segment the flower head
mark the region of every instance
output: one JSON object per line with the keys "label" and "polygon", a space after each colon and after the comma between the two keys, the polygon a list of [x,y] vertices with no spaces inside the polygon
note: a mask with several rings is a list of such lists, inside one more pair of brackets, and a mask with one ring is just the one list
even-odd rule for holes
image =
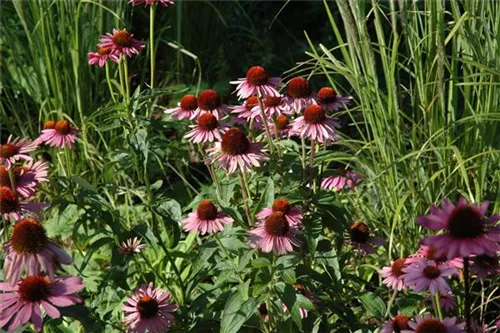
{"label": "flower head", "polygon": [[229,83],[237,85],[236,91],[239,99],[244,99],[254,95],[257,95],[261,97],[268,96],[280,96],[279,92],[277,91],[282,85],[281,78],[277,77],[269,77],[268,73],[264,67],[260,66],[253,66],[248,70],[245,78],[241,78],[236,81],[232,81]]}
{"label": "flower head", "polygon": [[326,177],[321,183],[321,188],[329,189],[331,190],[333,189],[337,191],[342,191],[345,189],[353,189],[356,185],[357,182],[360,177],[360,175],[342,168],[340,168],[335,170],[337,175]]}
{"label": "flower head", "polygon": [[110,48],[105,48],[101,47],[95,52],[89,52],[88,55],[88,64],[91,65],[97,64],[100,66],[98,67],[103,67],[105,64],[107,60],[111,60],[116,63],[120,62],[117,55],[112,53],[112,49]]}
{"label": "flower head", "polygon": [[349,222],[349,242],[353,247],[366,253],[370,254],[377,253],[373,245],[384,245],[385,241],[379,237],[373,237],[370,233],[370,229],[367,224],[361,221],[355,222]]}
{"label": "flower head", "polygon": [[[452,293],[451,292],[445,293],[440,292],[439,295],[440,307],[446,311],[446,312],[450,312],[454,310],[456,307],[456,302],[454,297]],[[424,299],[425,302],[432,303],[433,296],[431,295]]]}
{"label": "flower head", "polygon": [[38,144],[29,140],[25,138],[22,139],[18,138],[12,139],[12,135],[8,137],[6,144],[0,144],[0,164],[3,164],[7,170],[11,168],[11,166],[19,160],[24,160],[29,161],[33,159],[27,154],[37,148]]}
{"label": "flower head", "polygon": [[202,200],[199,204],[196,210],[190,213],[182,222],[185,223],[184,228],[185,231],[198,231],[203,235],[206,233],[213,233],[225,230],[223,224],[228,224],[233,222],[233,219],[226,215],[223,211],[219,211],[217,207],[209,200]]}
{"label": "flower head", "polygon": [[416,321],[410,321],[408,324],[411,329],[402,331],[402,332],[407,333],[414,333],[412,332],[421,333],[460,333],[464,332],[465,323],[456,324],[456,317],[444,318],[442,321],[438,319],[433,318],[428,314],[423,317],[418,315],[415,317]]}
{"label": "flower head", "polygon": [[[282,114],[286,114],[290,115],[291,113],[289,106],[285,99],[283,95],[277,96],[267,96],[262,102],[264,113],[267,118],[272,118],[278,116]],[[255,113],[261,114],[260,105],[256,104],[252,109],[252,112]]]}
{"label": "flower head", "polygon": [[297,77],[290,80],[287,86],[287,93],[286,100],[292,110],[298,113],[309,106],[317,103],[312,92],[312,88],[308,80],[301,77]]}
{"label": "flower head", "polygon": [[416,262],[403,269],[404,274],[403,277],[407,286],[412,288],[415,292],[421,292],[425,290],[429,290],[433,296],[434,295],[439,292],[444,293],[450,292],[450,287],[444,278],[458,273],[455,268],[447,266],[439,266],[433,261],[427,261],[425,262]]}
{"label": "flower head", "polygon": [[484,279],[490,276],[493,277],[497,276],[500,272],[500,266],[499,259],[498,255],[493,256],[483,255],[479,255],[472,258],[472,263],[470,269],[472,273],[476,275],[478,279]]}
{"label": "flower head", "polygon": [[329,87],[322,87],[318,92],[316,96],[317,103],[324,109],[327,111],[336,111],[341,109],[344,105],[349,103],[353,98],[350,96],[346,96],[344,97],[337,94],[333,88]]}
{"label": "flower head", "polygon": [[281,212],[284,216],[289,224],[298,225],[302,223],[303,218],[299,208],[298,209],[295,205],[291,205],[288,200],[283,198],[279,198],[273,201],[273,206],[265,208],[260,212],[256,216],[258,220],[264,220],[271,215],[276,212]]}
{"label": "flower head", "polygon": [[437,248],[433,246],[420,245],[419,251],[417,253],[410,255],[407,259],[408,263],[429,261],[430,260],[434,261],[438,265],[445,265],[454,267],[457,269],[463,269],[463,258],[456,258],[448,260],[446,252],[438,256],[436,254]]}
{"label": "flower head", "polygon": [[[35,195],[38,185],[43,182],[48,182],[47,173],[48,167],[48,163],[44,161],[33,162],[32,160],[22,166],[13,167],[13,174],[15,187],[17,193],[26,198]],[[12,187],[9,172],[4,165],[0,165],[0,186]]]}
{"label": "flower head", "polygon": [[389,287],[395,290],[403,290],[405,287],[405,283],[403,278],[404,274],[403,270],[407,265],[405,258],[401,258],[391,262],[391,266],[382,268],[379,272],[380,276],[384,278],[383,283]]}
{"label": "flower head", "polygon": [[100,42],[97,47],[103,48],[107,48],[111,49],[111,53],[118,56],[125,55],[131,57],[135,54],[138,54],[140,50],[145,47],[144,41],[138,40],[132,37],[135,36],[124,29],[123,30],[113,29],[113,33],[105,33],[107,34],[100,37]]}
{"label": "flower head", "polygon": [[305,137],[322,143],[328,140],[335,140],[338,136],[336,133],[336,129],[341,127],[335,120],[327,117],[324,110],[318,105],[309,105],[305,110],[303,116],[298,117],[293,124],[294,131]]}
{"label": "flower head", "polygon": [[212,142],[216,140],[220,141],[224,132],[226,125],[219,122],[215,116],[211,113],[203,113],[198,117],[196,125],[190,125],[193,129],[183,137],[190,140],[194,143]]}
{"label": "flower head", "polygon": [[273,251],[277,254],[285,254],[294,250],[292,246],[298,247],[300,244],[299,237],[301,232],[296,224],[289,223],[284,213],[280,211],[275,211],[257,224],[250,232],[250,247],[257,248],[266,253]]}
{"label": "flower head", "polygon": [[33,323],[36,331],[41,332],[43,325],[43,320],[41,309],[42,307],[46,314],[53,318],[59,318],[61,315],[57,307],[65,307],[82,302],[81,298],[74,294],[84,288],[81,277],[73,276],[64,276],[56,277],[52,280],[43,275],[29,275],[25,278],[20,280],[15,286],[7,283],[0,283],[0,290],[4,292],[0,294],[0,301],[2,312],[0,319],[0,327],[7,328],[8,332],[13,332],[19,327],[28,322]]}
{"label": "flower head", "polygon": [[220,119],[227,114],[229,109],[227,105],[223,104],[222,100],[218,92],[214,90],[208,89],[201,92],[198,97],[197,102],[197,107],[198,105],[197,111],[199,114],[207,112],[211,113],[218,119]]}
{"label": "flower head", "polygon": [[135,238],[130,238],[122,242],[121,245],[118,250],[120,254],[126,255],[127,254],[139,253],[140,251],[146,247],[146,244],[141,244],[141,239],[137,238],[139,237],[133,237]]}
{"label": "flower head", "polygon": [[260,109],[254,109],[259,106],[258,97],[254,96],[249,96],[241,105],[233,106],[231,108],[233,114],[237,114],[237,119],[246,120],[243,122],[239,122],[243,125],[247,123],[251,120],[256,120],[260,123],[262,122],[262,118],[260,113]]}
{"label": "flower head", "polygon": [[254,167],[259,167],[261,161],[264,161],[268,159],[262,150],[262,144],[250,142],[246,135],[239,128],[231,128],[224,133],[221,142],[217,142],[214,148],[210,149],[211,155],[210,161],[212,162],[216,161],[230,173],[235,172],[238,168],[242,171],[250,171]]}
{"label": "flower head", "polygon": [[29,215],[38,214],[40,210],[48,206],[44,203],[35,203],[23,201],[19,201],[18,196],[14,193],[10,187],[6,186],[0,186],[0,215],[3,216],[6,221],[11,217],[16,221],[21,219],[25,215]]}
{"label": "flower head", "polygon": [[179,119],[194,119],[199,113],[198,109],[197,98],[193,95],[189,94],[184,96],[180,101],[175,108],[165,110],[164,112],[169,114],[173,117]]}
{"label": "flower head", "polygon": [[128,327],[127,332],[131,333],[147,331],[153,333],[161,333],[166,332],[171,325],[175,320],[173,313],[178,310],[178,306],[170,303],[171,296],[169,292],[165,292],[158,288],[153,289],[153,282],[148,285],[142,285],[135,293],[132,297],[128,297],[127,301],[122,308],[126,314],[124,322]]}
{"label": "flower head", "polygon": [[445,253],[449,259],[460,257],[468,257],[471,255],[480,255],[485,254],[493,256],[500,251],[500,226],[495,226],[495,223],[500,220],[500,215],[495,215],[489,218],[484,216],[489,205],[489,201],[485,201],[479,206],[475,204],[469,204],[465,198],[461,197],[455,207],[448,199],[441,200],[441,209],[431,205],[431,214],[418,217],[416,222],[432,230],[445,230],[443,234],[428,237],[423,240],[421,244],[436,246],[436,256],[440,256]]}
{"label": "flower head", "polygon": [[277,134],[279,138],[286,138],[296,134],[293,128],[293,124],[288,116],[284,114],[280,114],[275,118],[274,122],[270,122],[269,125],[270,132],[272,137],[276,137],[276,133]]}
{"label": "flower head", "polygon": [[44,128],[41,135],[37,140],[38,143],[44,143],[49,145],[53,147],[59,147],[63,148],[67,146],[71,149],[75,141],[76,136],[79,132],[76,128],[71,125],[67,120],[60,120],[56,122],[49,122],[51,126],[53,123],[53,127],[48,127],[50,125],[44,124]]}
{"label": "flower head", "polygon": [[14,225],[13,232],[9,240],[4,247],[5,254],[4,271],[5,281],[13,284],[18,281],[23,271],[26,270],[29,275],[38,274],[44,271],[48,274],[49,278],[53,279],[55,271],[62,264],[70,264],[73,262],[71,257],[54,242],[46,236],[45,228],[36,220],[32,218],[24,218]]}
{"label": "flower head", "polygon": [[400,314],[396,315],[392,320],[388,320],[381,329],[380,333],[400,333],[405,330],[409,330],[410,329],[409,324],[410,318],[404,315]]}

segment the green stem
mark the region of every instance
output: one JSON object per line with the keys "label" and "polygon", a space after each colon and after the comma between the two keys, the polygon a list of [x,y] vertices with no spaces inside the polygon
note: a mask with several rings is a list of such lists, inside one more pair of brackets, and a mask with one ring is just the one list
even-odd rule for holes
{"label": "green stem", "polygon": [[311,141],[310,156],[310,160],[309,179],[309,183],[312,189],[314,190],[314,186],[313,182],[314,178],[314,162],[316,146],[316,142],[313,138]]}
{"label": "green stem", "polygon": [[302,165],[303,175],[303,179],[305,182],[306,174],[306,149],[305,140],[303,136],[302,135],[301,139],[302,159],[301,157]]}
{"label": "green stem", "polygon": [[105,64],[106,76],[106,78],[107,82],[111,97],[114,103],[115,101],[116,103],[116,98],[115,98],[111,82],[109,70],[109,65],[107,61]]}
{"label": "green stem", "polygon": [[8,171],[9,179],[11,185],[12,191],[14,195],[17,195],[16,186],[16,178],[14,172],[14,168],[11,166]]}
{"label": "green stem", "polygon": [[385,319],[386,318],[389,316],[392,305],[395,300],[396,296],[399,290],[395,289],[388,303],[387,308],[385,315]]}
{"label": "green stem", "polygon": [[[128,71],[128,65],[127,58],[125,57],[123,58],[124,78],[126,90],[126,93],[127,109],[130,103],[130,83]],[[135,119],[135,115],[133,113],[133,115]]]}
{"label": "green stem", "polygon": [[261,97],[258,97],[258,101],[260,108],[262,120],[263,123],[265,128],[266,134],[268,140],[269,148],[272,156],[274,154],[274,150],[272,138],[267,121],[267,118],[264,111],[263,101],[262,101]]}
{"label": "green stem", "polygon": [[154,89],[154,83],[155,61],[155,55],[154,34],[154,25],[156,8],[156,4],[154,4],[150,6],[150,42],[149,40],[150,48],[150,68],[151,74],[150,85],[151,89]]}
{"label": "green stem", "polygon": [[127,102],[126,91],[124,83],[124,78],[122,65],[123,61],[123,55],[120,55],[119,60],[118,67],[119,71],[119,75],[121,91],[124,103],[125,103],[127,108],[128,108]]}
{"label": "green stem", "polygon": [[[163,275],[158,273],[155,269],[151,263],[147,258],[142,252],[139,252],[139,254],[144,260],[148,266],[152,271],[160,280],[164,285],[166,287],[170,286],[164,278]],[[177,304],[183,304],[183,300],[176,299],[176,297],[175,293],[171,293]],[[183,288],[180,289],[183,290]]]}
{"label": "green stem", "polygon": [[441,310],[440,301],[439,292],[434,296],[435,300],[435,305],[439,319],[442,320],[443,320],[442,312]]}
{"label": "green stem", "polygon": [[240,183],[242,191],[242,195],[244,203],[245,212],[248,222],[249,225],[253,225],[253,221],[251,217],[249,206],[249,196],[248,187],[244,171],[240,171],[239,173]]}
{"label": "green stem", "polygon": [[202,158],[205,164],[208,168],[213,182],[214,182],[216,186],[216,190],[218,195],[221,196],[222,194],[221,186],[216,173],[216,170],[214,169],[212,164],[206,162],[207,160],[207,155],[204,151],[201,145],[197,145]]}

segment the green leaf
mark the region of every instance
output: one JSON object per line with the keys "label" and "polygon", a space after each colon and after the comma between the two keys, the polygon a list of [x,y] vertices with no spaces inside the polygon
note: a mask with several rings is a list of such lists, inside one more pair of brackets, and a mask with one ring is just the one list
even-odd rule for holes
{"label": "green leaf", "polygon": [[252,261],[252,266],[256,268],[267,267],[269,267],[271,264],[270,260],[269,260],[266,258],[261,257]]}
{"label": "green leaf", "polygon": [[372,292],[368,292],[359,297],[359,298],[364,307],[368,312],[370,314],[375,317],[383,317],[385,314],[386,310],[386,306],[383,300],[374,293]]}
{"label": "green leaf", "polygon": [[245,301],[244,302],[240,291],[236,290],[231,296],[227,302],[223,311],[221,323],[220,333],[234,333],[238,332],[244,323],[255,313],[256,309],[260,302],[256,299],[250,298]]}
{"label": "green leaf", "polygon": [[84,179],[79,177],[72,176],[71,179],[71,181],[75,183],[92,192],[97,193],[97,189],[89,183]]}

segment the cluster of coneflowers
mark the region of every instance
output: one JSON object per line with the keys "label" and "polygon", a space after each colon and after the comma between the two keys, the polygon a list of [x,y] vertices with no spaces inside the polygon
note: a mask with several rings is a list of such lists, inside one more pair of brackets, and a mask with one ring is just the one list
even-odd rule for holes
{"label": "cluster of coneflowers", "polygon": [[0,282],[0,328],[5,328],[11,333],[28,322],[32,322],[36,331],[41,331],[43,326],[43,317],[47,315],[58,319],[61,315],[58,308],[70,306],[83,300],[75,293],[83,289],[82,278],[77,276],[55,275],[62,264],[67,265],[72,263],[72,258],[53,240],[47,237],[45,229],[37,216],[47,204],[34,202],[38,190],[41,184],[49,181],[48,176],[49,163],[43,160],[35,161],[30,154],[43,144],[59,148],[71,148],[75,141],[77,130],[66,120],[45,122],[41,135],[34,141],[9,137],[5,143],[0,144],[0,212],[3,218],[3,229],[11,228],[10,237],[4,245],[4,282]]}
{"label": "cluster of coneflowers", "polygon": [[[440,207],[430,206],[430,214],[421,216],[416,220],[419,224],[434,231],[442,231],[441,233],[422,239],[419,251],[407,257],[393,260],[390,267],[385,267],[379,272],[385,284],[396,291],[412,290],[418,293],[427,293],[431,294],[424,300],[432,303],[434,315],[417,316],[416,321],[412,321],[407,315],[399,314],[384,324],[382,333],[402,332],[414,330],[418,332],[486,332],[487,326],[483,323],[471,319],[470,298],[470,277],[474,274],[477,280],[495,278],[500,271],[499,259],[500,245],[500,226],[496,225],[500,218],[499,214],[489,217],[485,216],[489,205],[487,201],[480,204],[469,204],[465,198],[460,198],[456,206],[447,199],[441,201]],[[448,280],[459,277],[464,280],[465,300],[465,322],[459,323],[456,317],[444,317],[444,314],[452,314],[456,307],[455,297],[450,287]]]}

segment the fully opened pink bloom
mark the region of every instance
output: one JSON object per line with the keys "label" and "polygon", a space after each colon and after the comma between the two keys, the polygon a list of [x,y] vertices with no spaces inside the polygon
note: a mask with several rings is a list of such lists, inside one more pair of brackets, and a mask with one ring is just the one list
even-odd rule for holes
{"label": "fully opened pink bloom", "polygon": [[88,55],[88,64],[91,65],[97,64],[100,66],[98,67],[103,67],[105,64],[107,60],[111,60],[116,63],[120,62],[117,55],[112,53],[112,49],[110,48],[105,48],[101,47],[95,52],[89,52]]}
{"label": "fully opened pink bloom", "polygon": [[[16,190],[18,194],[26,198],[35,195],[38,185],[43,182],[48,182],[47,173],[49,167],[47,162],[41,161],[34,162],[32,160],[22,166],[14,167],[13,172]],[[9,172],[4,165],[0,165],[0,186],[5,186],[12,187]]]}
{"label": "fully opened pink bloom", "polygon": [[43,226],[36,220],[32,218],[25,218],[14,225],[13,232],[9,240],[4,247],[5,254],[4,271],[4,275],[6,282],[13,284],[18,281],[23,271],[26,270],[28,275],[40,274],[43,269],[52,280],[54,277],[54,273],[61,264],[70,264],[73,262],[71,257],[54,242],[46,236],[46,232]]}
{"label": "fully opened pink bloom", "polygon": [[500,213],[489,218],[484,217],[489,205],[489,201],[485,201],[479,206],[475,204],[469,204],[465,198],[461,197],[455,207],[448,199],[441,200],[441,209],[434,206],[430,206],[431,214],[418,217],[416,222],[432,230],[444,230],[443,234],[428,237],[423,240],[422,244],[436,247],[436,255],[439,256],[445,253],[449,259],[460,257],[468,257],[471,255],[480,255],[485,254],[493,256],[500,251],[500,226],[495,226],[496,222],[500,220]]}
{"label": "fully opened pink bloom", "polygon": [[75,128],[66,120],[60,120],[55,123],[53,128],[51,128],[45,124],[41,134],[37,141],[39,143],[44,143],[52,147],[58,147],[63,148],[67,146],[71,149],[75,141],[77,134],[80,132]]}
{"label": "fully opened pink bloom", "polygon": [[327,111],[336,111],[341,109],[344,105],[349,103],[353,98],[350,96],[341,96],[337,94],[333,88],[329,87],[322,87],[318,92],[316,96],[317,103],[324,109]]}
{"label": "fully opened pink bloom", "polygon": [[[450,312],[456,308],[456,302],[454,297],[452,293],[448,292],[449,293],[439,293],[439,295],[440,307],[446,311],[446,312]],[[425,302],[432,303],[433,296],[432,295],[427,297],[424,300]]]}
{"label": "fully opened pink bloom", "polygon": [[[290,108],[284,97],[280,95],[278,96],[267,96],[262,102],[265,116],[268,118],[272,118],[279,115],[283,114],[287,114],[289,115],[293,113]],[[252,112],[256,113],[261,114],[260,104],[258,104],[252,108]]]}
{"label": "fully opened pink bloom", "polygon": [[190,213],[183,221],[185,223],[184,228],[185,231],[198,231],[203,235],[206,233],[212,233],[219,232],[224,230],[224,224],[228,224],[233,222],[233,219],[229,217],[223,212],[218,210],[216,206],[212,202],[208,200],[202,200],[199,204],[196,210]]}
{"label": "fully opened pink bloom", "polygon": [[262,121],[261,115],[260,113],[260,109],[255,109],[256,105],[258,108],[258,98],[255,96],[250,96],[241,105],[231,106],[232,114],[237,114],[237,118],[246,120],[242,124],[247,124],[250,120],[254,119],[258,119],[258,121]]}
{"label": "fully opened pink bloom", "polygon": [[293,246],[298,247],[300,244],[299,238],[301,232],[296,224],[292,224],[288,222],[286,216],[281,211],[277,211],[268,216],[265,220],[260,221],[250,232],[250,237],[249,241],[251,247],[261,249],[261,251],[267,253],[273,251],[277,254],[281,255],[293,251]]}
{"label": "fully opened pink bloom", "polygon": [[260,66],[253,66],[248,70],[245,78],[241,78],[236,81],[232,81],[229,83],[237,85],[236,91],[239,99],[244,99],[256,95],[261,97],[268,96],[280,96],[279,92],[277,91],[282,85],[281,78],[277,77],[269,77],[266,69]]}
{"label": "fully opened pink bloom", "polygon": [[136,54],[146,46],[143,41],[133,38],[134,35],[130,33],[124,29],[123,30],[113,29],[113,33],[106,33],[106,35],[101,36],[100,41],[101,42],[97,45],[101,48],[109,48],[114,55],[125,55],[131,57]]}
{"label": "fully opened pink bloom", "polygon": [[301,111],[309,106],[317,103],[310,84],[308,80],[300,77],[297,77],[290,80],[287,86],[287,93],[286,100],[292,112],[300,113]]}
{"label": "fully opened pink bloom", "polygon": [[147,331],[151,333],[165,333],[175,320],[173,313],[178,310],[178,306],[170,303],[171,296],[169,292],[165,292],[158,288],[153,289],[153,282],[148,285],[142,285],[135,293],[132,297],[128,297],[126,304],[122,308],[126,315],[124,321],[128,328],[127,333],[143,333]]}
{"label": "fully opened pink bloom", "polygon": [[500,266],[499,259],[498,255],[493,256],[483,255],[473,256],[471,260],[472,262],[470,269],[471,272],[476,275],[478,279],[484,279],[488,277],[496,277],[500,272]]}
{"label": "fully opened pink bloom", "polygon": [[[269,129],[272,137],[276,137],[276,133],[279,138],[288,138],[296,134],[293,128],[292,122],[291,122],[289,117],[284,114],[280,114],[282,115],[278,115],[275,119],[274,122],[269,122]],[[266,135],[266,133],[263,134]]]}
{"label": "fully opened pink bloom", "polygon": [[0,164],[5,165],[6,169],[10,169],[13,164],[20,160],[24,160],[28,161],[33,159],[27,154],[37,148],[38,144],[29,140],[25,138],[22,139],[18,138],[12,139],[12,135],[8,137],[6,144],[0,144]]}
{"label": "fully opened pink bloom", "polygon": [[370,232],[368,225],[361,221],[355,222],[349,222],[349,239],[348,243],[356,249],[360,250],[368,254],[372,254],[376,252],[374,245],[385,245],[385,241],[381,238],[372,236]]}
{"label": "fully opened pink bloom", "polygon": [[194,119],[199,113],[198,109],[197,98],[193,95],[189,94],[184,96],[175,108],[165,110],[164,112],[169,114],[173,117],[179,119]]}
{"label": "fully opened pink bloom", "polygon": [[326,177],[321,183],[321,188],[330,189],[330,190],[334,189],[337,191],[341,191],[345,189],[353,189],[356,185],[357,182],[360,177],[360,175],[342,168],[340,168],[335,170],[337,175]]}
{"label": "fully opened pink bloom", "polygon": [[302,136],[322,143],[328,140],[335,140],[338,136],[335,130],[341,126],[334,120],[327,117],[324,110],[318,105],[310,105],[305,109],[304,114],[296,119],[293,124],[294,131],[298,133]]}
{"label": "fully opened pink bloom", "polygon": [[385,284],[389,287],[395,290],[401,290],[405,289],[405,285],[403,277],[404,273],[403,270],[407,265],[405,258],[401,258],[391,262],[391,267],[385,267],[380,270],[379,273],[384,279],[383,282]]}
{"label": "fully opened pink bloom", "polygon": [[396,315],[393,319],[386,322],[384,324],[380,331],[380,333],[399,333],[410,328],[409,326],[410,318],[404,315],[400,314]]}
{"label": "fully opened pink bloom", "polygon": [[436,255],[437,249],[436,247],[432,246],[421,245],[418,252],[409,256],[407,259],[407,263],[419,262],[423,262],[431,260],[435,262],[438,265],[445,265],[453,267],[457,269],[463,269],[463,258],[456,258],[448,260],[445,252],[439,256]]}
{"label": "fully opened pink bloom", "polygon": [[35,203],[24,201],[19,201],[18,197],[14,193],[10,187],[6,186],[0,186],[0,214],[6,221],[10,217],[17,221],[21,219],[23,216],[30,215],[35,215],[37,214],[48,205],[44,203]]}
{"label": "fully opened pink bloom", "polygon": [[137,237],[136,237],[125,240],[121,244],[121,245],[118,250],[120,254],[127,255],[125,254],[138,253],[147,246],[145,245],[147,244],[141,244],[141,240]]}
{"label": "fully opened pink bloom", "polygon": [[66,307],[83,301],[76,293],[84,288],[81,277],[71,276],[63,276],[57,277],[52,280],[45,276],[41,275],[28,275],[26,278],[22,279],[15,285],[11,285],[7,283],[0,283],[0,290],[4,292],[0,294],[0,309],[2,309],[0,316],[0,327],[7,328],[8,332],[13,332],[19,327],[28,322],[33,323],[36,331],[41,332],[43,325],[43,320],[41,309],[42,307],[46,314],[53,318],[59,318],[61,315],[57,307]]}
{"label": "fully opened pink bloom", "polygon": [[288,223],[296,225],[301,224],[303,218],[301,213],[299,209],[295,206],[290,204],[286,199],[282,198],[277,198],[273,203],[272,207],[268,207],[259,212],[256,216],[258,220],[264,220],[275,212],[282,212],[284,215]]}
{"label": "fully opened pink bloom", "polygon": [[406,333],[410,333],[419,332],[424,333],[428,332],[445,333],[462,333],[466,331],[464,331],[465,323],[457,324],[457,321],[455,317],[445,318],[441,321],[438,319],[434,319],[431,315],[427,314],[423,317],[418,315],[415,317],[416,321],[409,321],[410,330],[403,330],[400,332]]}
{"label": "fully opened pink bloom", "polygon": [[197,124],[190,127],[194,128],[183,137],[192,141],[190,142],[197,143],[212,142],[216,140],[221,141],[226,125],[222,123],[220,123],[214,115],[210,113],[204,113],[199,116],[197,120]]}
{"label": "fully opened pink bloom", "polygon": [[433,261],[427,261],[425,262],[416,262],[403,269],[404,275],[403,277],[407,286],[412,288],[415,292],[420,292],[428,290],[434,295],[439,292],[444,293],[450,292],[450,287],[444,278],[458,273],[455,268],[447,266],[439,266]]}
{"label": "fully opened pink bloom", "polygon": [[222,103],[222,99],[217,91],[208,89],[201,92],[198,97],[197,102],[198,106],[197,111],[199,114],[207,112],[213,114],[217,119],[221,119],[227,114],[229,110],[228,106]]}
{"label": "fully opened pink bloom", "polygon": [[221,142],[215,143],[215,147],[209,150],[211,154],[210,162],[218,162],[220,166],[226,169],[229,173],[233,173],[238,169],[242,171],[251,171],[253,167],[260,167],[260,162],[268,160],[268,158],[262,150],[262,144],[250,142],[245,134],[237,128],[231,128],[225,132]]}

